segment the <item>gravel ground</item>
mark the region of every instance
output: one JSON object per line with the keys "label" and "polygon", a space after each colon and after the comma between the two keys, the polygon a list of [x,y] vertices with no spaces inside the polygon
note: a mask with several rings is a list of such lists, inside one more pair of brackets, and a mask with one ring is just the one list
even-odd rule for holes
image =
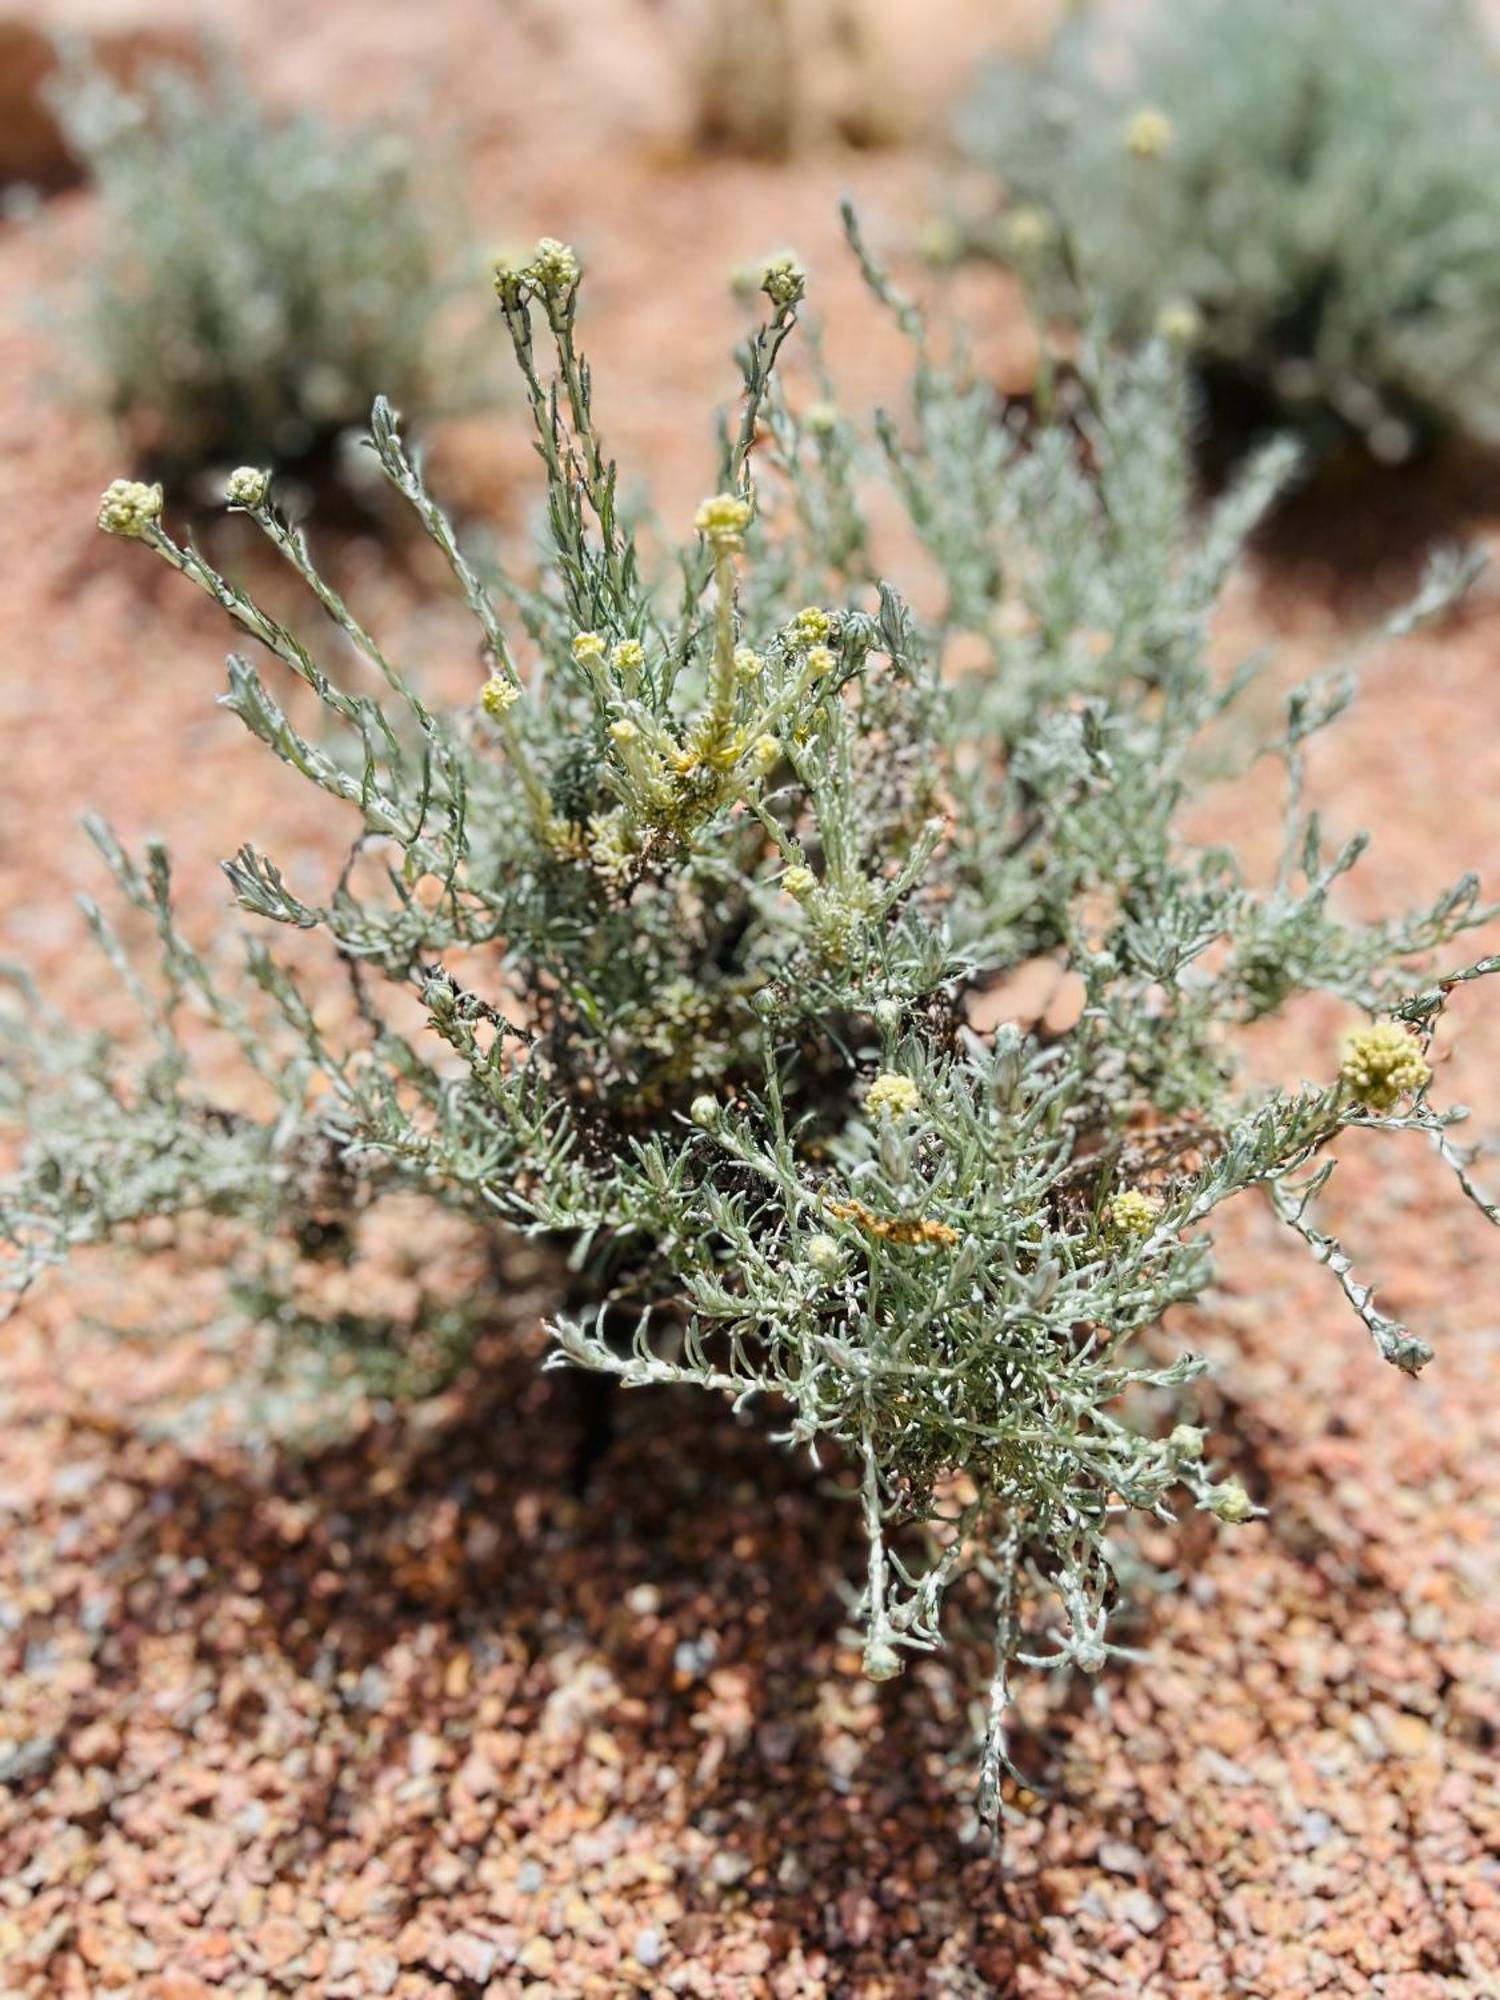
{"label": "gravel ground", "polygon": [[[984,1660],[976,1639],[879,1690],[861,1680],[839,1607],[858,1565],[858,1523],[821,1473],[706,1401],[651,1392],[619,1398],[613,1444],[579,1477],[593,1414],[570,1379],[535,1372],[550,1271],[519,1250],[507,1267],[505,1323],[450,1392],[404,1409],[357,1401],[330,1442],[267,1446],[233,1360],[202,1332],[215,1287],[189,1244],[50,1288],[0,1335],[0,1996],[204,1996],[753,1995],[773,2000],[1354,1994],[1409,2000],[1500,1993],[1500,1406],[1495,1244],[1410,1145],[1348,1146],[1336,1214],[1353,1247],[1382,1269],[1384,1304],[1435,1340],[1439,1356],[1417,1384],[1380,1365],[1330,1285],[1253,1206],[1237,1218],[1212,1307],[1168,1332],[1214,1357],[1216,1443],[1270,1512],[1232,1535],[1192,1526],[1145,1549],[1180,1585],[1143,1601],[1139,1641],[1152,1660],[1085,1685],[1029,1687],[1017,1755],[1028,1774],[997,1855],[973,1820],[969,1717]],[[696,498],[735,321],[719,282],[726,266],[787,239],[807,250],[846,326],[833,350],[858,402],[894,367],[834,252],[833,192],[848,182],[887,227],[919,218],[933,165],[919,138],[890,153],[696,165],[686,156],[669,21],[623,0],[568,11],[457,0],[307,10],[265,0],[254,62],[266,85],[365,110],[430,94],[472,159],[478,209],[507,238],[550,228],[592,252],[591,335],[610,432],[674,506]],[[172,837],[191,923],[222,915],[214,858],[272,820],[280,849],[315,867],[331,853],[328,818],[212,710],[223,634],[185,588],[92,532],[94,496],[116,469],[109,440],[46,392],[54,351],[27,313],[86,254],[93,217],[77,194],[51,204],[47,236],[0,227],[0,472],[8,519],[0,573],[0,708],[8,759],[0,812],[0,949],[45,962],[56,990],[86,1005],[99,983],[64,892],[91,878],[75,815],[86,802]],[[1359,893],[1372,909],[1475,865],[1500,876],[1500,606],[1488,598],[1441,633],[1375,658],[1356,714],[1316,752],[1312,779],[1336,826],[1384,829]],[[1224,643],[1275,636],[1291,668],[1318,658],[1399,581],[1351,500],[1335,537],[1307,517],[1235,596]],[[438,445],[449,486],[520,528],[534,488],[508,424],[455,425]],[[895,29],[910,93],[940,102],[1004,10],[941,0],[922,35]],[[457,624],[420,606],[422,578],[370,546],[342,552],[386,623],[468,672]],[[1445,1089],[1496,1125],[1500,1014],[1471,988],[1450,1012]],[[1340,1021],[1308,1007],[1257,1052],[1275,1074],[1326,1073]],[[1216,798],[1204,824],[1257,850],[1267,797],[1258,778]],[[1024,367],[1025,342],[1000,285],[974,288],[999,369]],[[170,1425],[212,1390],[214,1419]]]}

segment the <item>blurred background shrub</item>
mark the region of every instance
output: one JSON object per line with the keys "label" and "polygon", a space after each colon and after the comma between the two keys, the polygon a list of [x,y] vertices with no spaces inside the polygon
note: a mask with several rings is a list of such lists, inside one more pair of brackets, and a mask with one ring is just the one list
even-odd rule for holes
{"label": "blurred background shrub", "polygon": [[385,129],[334,130],[314,112],[274,119],[220,61],[203,79],[182,68],[160,68],[137,88],[124,89],[95,68],[71,61],[51,88],[67,138],[97,186],[104,216],[82,316],[95,393],[119,424],[138,469],[181,479],[246,461],[306,469],[326,459],[343,434],[366,424],[377,393],[418,415],[463,393],[465,364],[447,317],[469,275],[459,204],[413,147]]}
{"label": "blurred background shrub", "polygon": [[1097,304],[1126,338],[1160,332],[1189,350],[1218,415],[1238,424],[1294,423],[1322,445],[1357,435],[1379,459],[1396,461],[1449,432],[1500,441],[1500,94],[1492,45],[1463,0],[1176,0],[1143,13],[1096,6],[1078,9],[1040,63],[994,65],[961,121],[965,145],[1003,182],[1005,209],[978,229],[976,244],[1018,268],[1046,310],[1072,317]]}

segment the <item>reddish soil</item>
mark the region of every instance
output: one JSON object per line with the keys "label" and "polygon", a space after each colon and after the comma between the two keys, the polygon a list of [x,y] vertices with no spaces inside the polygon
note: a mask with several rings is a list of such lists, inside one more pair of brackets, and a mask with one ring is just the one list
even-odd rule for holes
{"label": "reddish soil", "polygon": [[[1500,1412],[1495,1240],[1409,1142],[1347,1146],[1333,1216],[1438,1357],[1417,1383],[1382,1365],[1324,1274],[1252,1203],[1236,1219],[1211,1307],[1169,1333],[1212,1354],[1216,1443],[1268,1510],[1236,1533],[1189,1528],[1148,1550],[1181,1585],[1143,1602],[1139,1640],[1152,1659],[1086,1685],[1029,1687],[1018,1753],[1030,1776],[996,1855],[973,1818],[970,1710],[984,1665],[977,1639],[877,1690],[841,1631],[838,1585],[857,1574],[857,1525],[810,1468],[703,1398],[632,1395],[581,1499],[572,1490],[582,1415],[573,1383],[535,1372],[548,1271],[518,1263],[505,1330],[449,1394],[397,1409],[366,1399],[322,1445],[266,1445],[249,1381],[203,1330],[215,1297],[184,1246],[47,1287],[0,1336],[0,1996],[261,1996],[766,1995],[774,2000],[1350,1994],[1412,2000],[1500,1993]],[[587,323],[606,425],[626,467],[682,513],[712,464],[708,413],[732,388],[728,267],[788,241],[810,260],[851,406],[891,388],[898,362],[838,251],[835,194],[848,186],[888,241],[919,226],[943,169],[921,117],[885,152],[851,154],[819,140],[782,165],[695,156],[681,55],[691,4],[367,0],[359,9],[252,0],[190,11],[235,37],[266,89],[351,113],[421,120],[467,159],[485,234],[570,236],[589,259]],[[0,951],[36,962],[73,1005],[96,1005],[99,980],[69,894],[99,881],[75,819],[85,805],[171,838],[190,925],[225,922],[216,858],[254,835],[314,875],[337,857],[337,826],[214,708],[225,634],[186,586],[93,531],[97,492],[119,468],[108,434],[48,391],[58,348],[29,316],[86,259],[94,215],[82,193],[50,203],[46,233],[0,224],[0,719]],[[1437,634],[1374,655],[1358,709],[1314,754],[1313,785],[1337,830],[1380,829],[1353,895],[1372,912],[1474,867],[1500,878],[1500,607],[1485,595]],[[1350,492],[1322,549],[1313,522],[1235,588],[1224,644],[1278,638],[1289,674],[1334,652],[1399,585]],[[892,102],[936,117],[989,38],[1034,9],[890,4]],[[537,492],[514,410],[448,427],[436,459],[451,492],[521,536]],[[473,671],[460,621],[428,606],[427,579],[371,541],[340,550],[371,617],[457,674]],[[1442,1090],[1496,1126],[1500,1007],[1472,988],[1450,1009]],[[1281,1074],[1327,1074],[1341,1018],[1309,1007],[1260,1051]],[[965,298],[1000,369],[1024,371],[1027,341],[1002,283],[982,281]],[[1270,793],[1261,775],[1217,796],[1205,822],[1264,857]],[[212,1390],[216,1416],[172,1425]]]}

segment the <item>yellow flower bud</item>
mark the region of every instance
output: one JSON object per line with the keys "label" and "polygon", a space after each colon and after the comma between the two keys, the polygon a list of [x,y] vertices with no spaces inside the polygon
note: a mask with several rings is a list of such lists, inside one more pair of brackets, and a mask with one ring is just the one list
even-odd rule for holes
{"label": "yellow flower bud", "polygon": [[1125,148],[1138,159],[1153,160],[1161,158],[1171,146],[1174,136],[1174,128],[1171,119],[1157,107],[1145,106],[1135,112],[1126,125],[1124,139]]}
{"label": "yellow flower bud", "polygon": [[536,244],[527,268],[527,275],[542,293],[555,296],[567,293],[578,281],[581,272],[578,260],[571,246],[549,237],[544,237]]}
{"label": "yellow flower bud", "polygon": [[1161,1201],[1136,1189],[1125,1189],[1114,1194],[1104,1205],[1103,1220],[1106,1231],[1111,1235],[1120,1238],[1149,1235],[1163,1210]]}
{"label": "yellow flower bud", "polygon": [[804,297],[806,285],[806,273],[796,259],[790,252],[783,252],[768,262],[762,274],[760,288],[777,309],[784,309],[795,305]]}
{"label": "yellow flower bud", "polygon": [[490,677],[481,689],[480,702],[484,712],[492,718],[498,720],[519,700],[520,689],[516,683],[498,674]]}
{"label": "yellow flower bud", "polygon": [[1430,1081],[1431,1070],[1414,1035],[1402,1025],[1391,1021],[1376,1023],[1351,1033],[1346,1042],[1339,1077],[1350,1093],[1363,1107],[1382,1113],[1391,1111],[1402,1096],[1418,1091]]}
{"label": "yellow flower bud", "polygon": [[1255,1511],[1248,1492],[1238,1480],[1228,1479],[1213,1489],[1208,1505],[1218,1519],[1232,1525],[1241,1524],[1250,1518]]}
{"label": "yellow flower bud", "polygon": [[836,1238],[824,1232],[816,1232],[808,1238],[805,1252],[806,1260],[820,1279],[829,1280],[837,1276],[844,1265],[844,1253]]}
{"label": "yellow flower bud", "polygon": [[161,484],[148,485],[137,481],[115,480],[101,497],[97,523],[104,532],[124,538],[148,539],[163,512],[164,494]]}
{"label": "yellow flower bud", "polygon": [[873,1116],[889,1115],[896,1117],[916,1112],[921,1102],[919,1088],[910,1078],[895,1072],[881,1072],[871,1083],[866,1099],[867,1110]]}
{"label": "yellow flower bud", "polygon": [[1190,300],[1176,299],[1164,304],[1157,318],[1156,329],[1158,335],[1172,346],[1185,349],[1194,346],[1202,332],[1202,316]]}
{"label": "yellow flower bud", "polygon": [[519,304],[529,272],[529,261],[525,253],[501,250],[492,261],[492,280],[495,292],[502,306],[511,307]]}
{"label": "yellow flower bud", "polygon": [[750,521],[752,510],[748,502],[736,494],[719,494],[703,501],[695,515],[694,526],[717,552],[734,552],[742,548],[744,532]]}
{"label": "yellow flower bud", "polygon": [[269,490],[270,475],[267,470],[251,466],[242,466],[230,473],[226,482],[225,496],[229,505],[252,511],[264,504]]}
{"label": "yellow flower bud", "polygon": [[1011,252],[1022,257],[1036,254],[1050,245],[1055,233],[1053,218],[1045,208],[1028,203],[1017,208],[1010,213],[1006,223],[1006,236]]}

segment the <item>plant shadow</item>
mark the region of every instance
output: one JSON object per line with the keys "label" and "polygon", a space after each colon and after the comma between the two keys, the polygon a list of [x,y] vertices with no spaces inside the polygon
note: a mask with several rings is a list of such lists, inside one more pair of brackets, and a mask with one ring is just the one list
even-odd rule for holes
{"label": "plant shadow", "polygon": [[[834,1491],[834,1477],[693,1391],[619,1393],[607,1440],[571,1372],[537,1372],[537,1343],[509,1335],[481,1346],[465,1379],[421,1406],[380,1411],[359,1435],[316,1449],[196,1456],[122,1432],[108,1480],[137,1487],[137,1503],[89,1526],[102,1545],[90,1564],[125,1608],[96,1635],[94,1680],[59,1733],[58,1758],[101,1715],[129,1741],[135,1718],[148,1722],[167,1654],[193,1690],[183,1701],[197,1718],[181,1755],[230,1767],[287,1740],[289,1710],[333,1775],[300,1799],[296,1866],[342,1851],[373,1797],[433,1762],[445,1802],[426,1829],[437,1852],[455,1824],[474,1853],[531,1845],[535,1787],[562,1788],[596,1821],[603,1809],[660,1826],[662,1841],[708,1843],[712,1867],[676,1888],[686,1912],[673,1949],[687,1950],[737,1906],[797,1941],[815,1912],[822,1948],[858,1958],[872,1923],[866,1900],[897,1908],[941,1878],[945,1937],[957,1928],[997,1979],[1032,1951],[1036,1895],[973,1819],[972,1702],[980,1678],[976,1647],[922,1662],[902,1680],[878,1689],[864,1679],[840,1598],[863,1566],[858,1509]],[[480,1808],[462,1794],[467,1759],[503,1736],[515,1760]],[[1061,1746],[1032,1738],[1016,1755],[1056,1776]],[[24,1634],[28,1649],[55,1644],[60,1626],[47,1619]],[[595,1454],[580,1494],[580,1452]]]}

